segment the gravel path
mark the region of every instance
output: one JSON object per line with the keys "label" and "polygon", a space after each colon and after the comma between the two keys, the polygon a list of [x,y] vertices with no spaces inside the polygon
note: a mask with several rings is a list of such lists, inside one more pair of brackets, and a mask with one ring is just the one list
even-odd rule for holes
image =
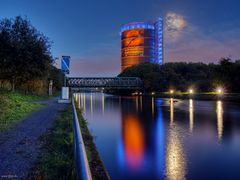
{"label": "gravel path", "polygon": [[28,172],[33,166],[35,162],[40,151],[40,144],[39,137],[47,131],[52,125],[57,116],[59,110],[63,109],[66,105],[57,103],[56,99],[54,100],[40,101],[47,104],[44,108],[32,113],[22,121],[3,133],[0,133],[0,179],[27,179]]}

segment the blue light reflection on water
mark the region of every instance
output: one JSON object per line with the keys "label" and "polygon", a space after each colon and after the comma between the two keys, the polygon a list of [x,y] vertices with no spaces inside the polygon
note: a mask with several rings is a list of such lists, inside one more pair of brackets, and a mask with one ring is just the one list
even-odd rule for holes
{"label": "blue light reflection on water", "polygon": [[159,99],[157,101],[156,99],[157,111],[158,111],[157,116],[156,134],[156,165],[157,171],[159,178],[163,178],[162,177],[164,173],[165,161],[165,149],[164,151],[165,144],[164,140],[165,138],[164,125],[162,108],[163,100]]}
{"label": "blue light reflection on water", "polygon": [[119,138],[119,141],[117,147],[117,155],[118,163],[121,169],[125,168],[124,167],[125,161],[125,157],[123,143],[122,138]]}

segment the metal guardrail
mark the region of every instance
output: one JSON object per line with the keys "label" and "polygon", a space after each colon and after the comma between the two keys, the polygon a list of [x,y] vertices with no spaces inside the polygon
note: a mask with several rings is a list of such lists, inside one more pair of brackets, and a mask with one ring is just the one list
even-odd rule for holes
{"label": "metal guardrail", "polygon": [[86,152],[84,144],[80,127],[76,109],[75,104],[74,98],[72,98],[73,116],[73,122],[74,140],[74,151],[76,167],[77,180],[92,180],[91,172],[87,158]]}

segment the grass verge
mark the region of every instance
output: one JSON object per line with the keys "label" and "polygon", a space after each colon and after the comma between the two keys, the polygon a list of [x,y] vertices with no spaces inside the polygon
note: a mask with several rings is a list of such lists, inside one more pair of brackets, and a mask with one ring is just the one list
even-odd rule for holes
{"label": "grass verge", "polygon": [[40,138],[42,145],[41,154],[36,165],[32,170],[29,176],[29,179],[42,179],[46,180],[59,179],[59,180],[64,179],[75,179],[74,164],[73,143],[72,120],[73,116],[72,115],[72,109],[70,104],[65,110],[60,111],[59,116],[55,122],[54,126],[46,133]]}
{"label": "grass verge", "polygon": [[41,104],[39,104],[32,102],[35,100],[39,100],[40,98],[39,96],[27,95],[22,94],[20,93],[4,92],[0,92],[0,132],[5,130],[11,126],[9,125],[11,125],[16,122],[23,119],[25,116],[31,112],[40,108],[44,105]]}
{"label": "grass verge", "polygon": [[110,179],[110,178],[105,168],[103,163],[97,150],[97,148],[94,142],[94,139],[89,130],[87,126],[87,121],[83,118],[82,114],[79,109],[78,112],[78,116],[82,134],[83,139],[86,150],[87,156],[89,163],[92,176],[93,179],[96,180],[106,180]]}

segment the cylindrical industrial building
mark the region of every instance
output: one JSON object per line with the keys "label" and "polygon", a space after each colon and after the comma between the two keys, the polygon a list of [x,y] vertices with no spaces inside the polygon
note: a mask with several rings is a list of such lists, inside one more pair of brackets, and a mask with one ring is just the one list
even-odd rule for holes
{"label": "cylindrical industrial building", "polygon": [[121,65],[121,69],[122,71],[128,67],[145,62],[148,62],[154,59],[155,37],[154,39],[155,35],[154,27],[152,24],[142,23],[136,22],[138,23],[131,23],[124,26],[123,27],[121,33],[121,59],[122,57]]}
{"label": "cylindrical industrial building", "polygon": [[146,62],[162,63],[163,61],[162,42],[163,44],[162,38],[163,34],[162,33],[162,23],[161,18],[155,23],[135,22],[124,25],[121,29],[121,69],[122,71],[131,66]]}

